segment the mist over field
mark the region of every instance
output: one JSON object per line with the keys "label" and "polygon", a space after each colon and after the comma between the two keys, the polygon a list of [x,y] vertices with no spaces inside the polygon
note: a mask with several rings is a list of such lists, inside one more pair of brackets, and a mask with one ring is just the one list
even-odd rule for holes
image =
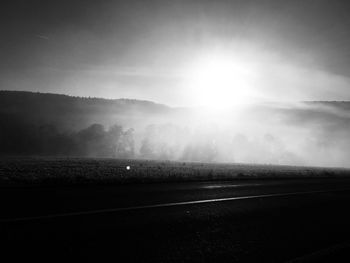
{"label": "mist over field", "polygon": [[349,167],[348,160],[350,156],[350,140],[348,133],[350,126],[350,102],[315,102],[281,103],[276,102],[244,105],[229,109],[191,108],[174,108],[145,101],[129,100],[108,100],[104,99],[71,97],[63,95],[0,91],[0,151],[2,155],[74,156],[123,158],[211,162],[229,162],[250,163]]}
{"label": "mist over field", "polygon": [[349,123],[349,103],[333,102],[303,102],[305,103],[284,104],[274,103],[248,106],[234,109],[230,111],[220,111],[212,113],[204,111],[193,115],[191,125],[182,125],[178,119],[176,124],[164,124],[148,127],[141,145],[153,145],[154,151],[152,157],[157,159],[167,158],[194,161],[239,162],[248,163],[304,165],[321,166],[348,166],[348,160],[350,153],[350,141],[348,137]]}

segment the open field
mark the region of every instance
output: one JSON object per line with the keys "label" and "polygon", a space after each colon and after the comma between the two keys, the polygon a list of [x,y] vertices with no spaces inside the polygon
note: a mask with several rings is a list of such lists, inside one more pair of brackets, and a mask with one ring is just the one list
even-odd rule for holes
{"label": "open field", "polygon": [[[147,161],[135,160],[44,158],[17,158],[0,159],[0,168],[2,209],[0,219],[0,239],[4,252],[13,258],[20,257],[47,258],[58,255],[64,258],[99,259],[104,256],[125,262],[282,262],[306,255],[313,255],[334,247],[348,247],[350,233],[349,224],[350,216],[346,208],[350,200],[350,178],[348,170],[340,169],[258,165],[216,164]],[[341,254],[341,252],[327,252],[332,259]],[[31,187],[16,187],[23,185]]]}
{"label": "open field", "polygon": [[247,179],[266,178],[294,178],[315,177],[319,178],[324,177],[343,177],[350,176],[350,170],[341,168],[298,167],[292,166],[261,165],[235,164],[192,163],[184,162],[157,161],[143,160],[133,160],[74,158],[66,158],[12,157],[0,159],[0,185],[35,185],[40,184],[47,185],[101,183],[113,183],[117,184],[155,182],[182,181],[213,180]]}

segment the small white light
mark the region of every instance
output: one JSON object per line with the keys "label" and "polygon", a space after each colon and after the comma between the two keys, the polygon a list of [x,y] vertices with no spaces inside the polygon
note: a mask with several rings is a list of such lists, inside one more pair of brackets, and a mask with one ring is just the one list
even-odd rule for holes
{"label": "small white light", "polygon": [[126,166],[126,169],[129,170],[130,170],[130,166]]}

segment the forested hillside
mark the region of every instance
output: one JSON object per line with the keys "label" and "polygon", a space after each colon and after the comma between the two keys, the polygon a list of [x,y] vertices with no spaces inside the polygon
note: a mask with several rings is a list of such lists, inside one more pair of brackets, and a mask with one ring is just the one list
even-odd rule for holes
{"label": "forested hillside", "polygon": [[264,103],[249,105],[244,108],[233,108],[225,112],[186,108],[173,108],[147,101],[124,99],[111,100],[109,99],[73,97],[64,95],[9,91],[0,91],[0,155],[84,156],[95,157],[140,158],[162,160],[261,163],[303,165],[338,166],[346,166],[350,153],[350,102],[334,102]]}

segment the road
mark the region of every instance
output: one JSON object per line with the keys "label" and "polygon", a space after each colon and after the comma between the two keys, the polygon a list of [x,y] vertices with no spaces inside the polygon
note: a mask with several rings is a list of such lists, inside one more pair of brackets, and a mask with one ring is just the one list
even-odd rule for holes
{"label": "road", "polygon": [[90,186],[32,187],[2,188],[0,194],[2,209],[0,220],[0,235],[5,244],[2,252],[10,253],[13,257],[26,255],[26,257],[52,255],[63,258],[76,256],[89,259],[110,256],[121,262],[283,262],[314,253],[324,260],[331,258],[334,263],[337,256],[344,253],[350,243],[350,216],[348,212],[350,197],[350,179],[300,179],[266,180],[244,180],[220,182],[199,182],[146,184],[117,186],[108,185]]}

